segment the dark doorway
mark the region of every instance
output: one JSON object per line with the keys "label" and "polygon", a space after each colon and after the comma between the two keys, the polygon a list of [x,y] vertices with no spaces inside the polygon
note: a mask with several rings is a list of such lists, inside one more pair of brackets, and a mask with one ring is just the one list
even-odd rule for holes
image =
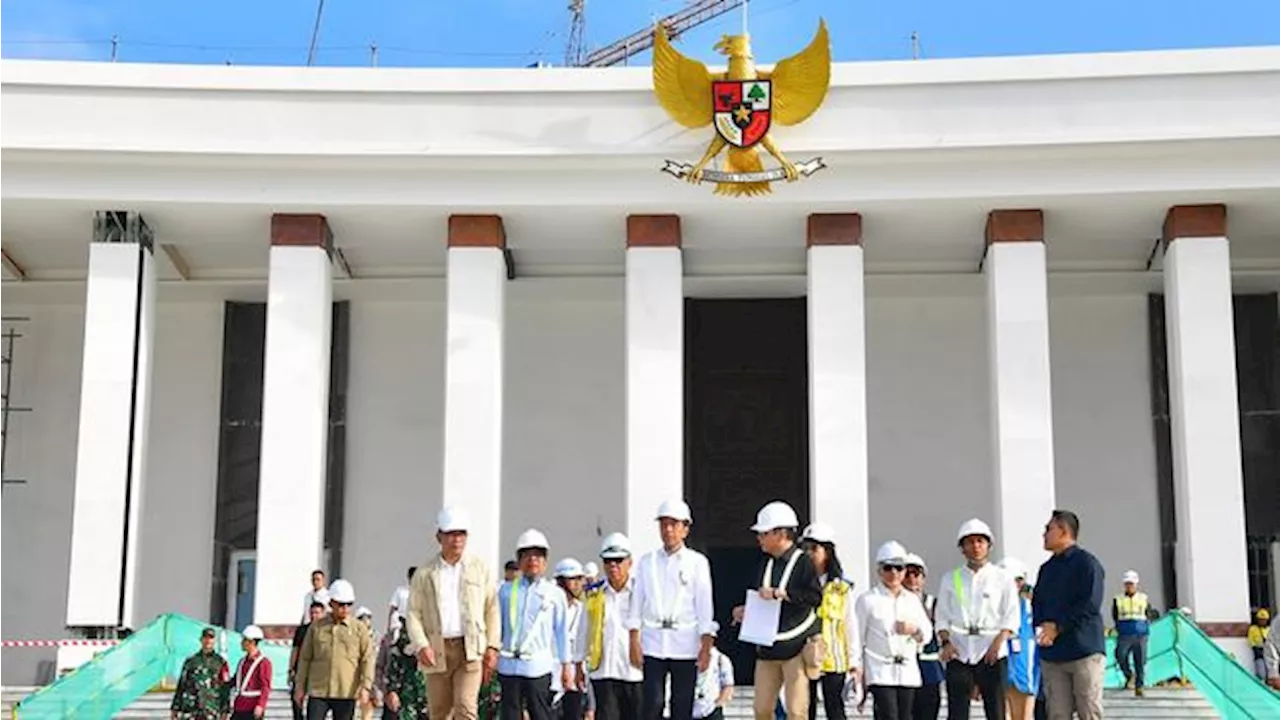
{"label": "dark doorway", "polygon": [[715,591],[716,618],[721,628],[716,646],[733,660],[737,684],[753,684],[754,646],[739,644],[730,621],[732,607],[742,603],[747,589],[758,584],[754,574],[761,555],[749,529],[760,506],[772,500],[783,500],[794,506],[803,523],[809,516],[808,467],[807,311],[805,299],[689,299],[685,307],[686,452],[685,489],[695,520],[689,542],[710,559]]}

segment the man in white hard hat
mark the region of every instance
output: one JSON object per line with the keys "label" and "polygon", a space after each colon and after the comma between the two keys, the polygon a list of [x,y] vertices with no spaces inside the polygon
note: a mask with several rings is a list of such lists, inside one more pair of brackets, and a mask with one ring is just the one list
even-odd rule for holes
{"label": "man in white hard hat", "polygon": [[[817,617],[824,593],[811,559],[796,543],[799,521],[794,509],[785,502],[775,501],[767,504],[758,512],[755,524],[750,528],[756,535],[763,557],[756,576],[759,580],[757,592],[762,599],[781,602],[776,631],[768,644],[756,644],[754,713],[756,720],[772,720],[779,693],[783,695],[788,720],[807,720],[809,712],[809,681],[819,676],[826,649],[821,640],[822,624]],[[734,620],[742,622],[743,606],[734,609]]]}
{"label": "man in white hard hat", "polygon": [[499,613],[493,571],[483,559],[466,551],[470,523],[467,513],[460,507],[445,507],[437,514],[435,536],[441,550],[412,575],[405,622],[419,665],[426,677],[430,717],[445,719],[452,713],[453,720],[477,720],[479,689],[496,669],[500,635]]}
{"label": "man in white hard hat", "polygon": [[417,570],[416,566],[410,566],[406,573],[406,583],[396,587],[388,602],[388,609],[387,626],[388,630],[398,629],[408,611],[408,605],[410,594],[410,587],[413,577]]}
{"label": "man in white hard hat", "polygon": [[693,519],[688,504],[681,500],[667,500],[660,505],[656,514],[663,546],[644,555],[638,563],[633,599],[629,610],[630,656],[633,665],[643,669],[643,720],[662,719],[666,685],[670,677],[670,720],[692,720],[697,674],[709,667],[711,650],[715,636],[713,595],[709,562],[706,556],[684,545]]}
{"label": "man in white hard hat", "polygon": [[994,534],[984,521],[975,518],[962,523],[957,534],[957,542],[966,562],[941,577],[935,616],[941,645],[940,658],[946,665],[946,684],[948,700],[948,719],[968,720],[971,693],[975,685],[980,689],[987,718],[1004,718],[1006,709],[1008,639],[1017,632],[1019,625],[1018,598],[1014,581],[1001,567],[988,561]]}
{"label": "man in white hard hat", "polygon": [[511,581],[504,582],[498,591],[497,599],[501,612],[501,641],[497,671],[501,687],[500,720],[521,720],[525,712],[530,720],[551,720],[552,674],[559,674],[562,687],[573,687],[576,680],[567,629],[567,607],[564,594],[557,586],[542,576],[546,569],[549,544],[545,535],[536,529],[528,529],[517,538],[516,554],[522,575]]}
{"label": "man in white hard hat", "polygon": [[242,633],[241,647],[245,654],[240,660],[234,678],[234,693],[231,720],[256,720],[263,719],[271,691],[272,669],[271,661],[259,651],[259,642],[265,638],[262,629],[256,625],[248,625]]}
{"label": "man in white hard hat", "polygon": [[[856,651],[863,654],[863,683],[869,695],[874,698],[874,715],[877,720],[910,720],[916,691],[921,685],[920,669],[917,660],[921,646],[932,636],[933,627],[918,595],[906,589],[904,582],[908,552],[899,542],[889,541],[880,546],[875,556],[879,577],[870,590],[860,595],[855,604],[855,615],[859,632]],[[859,706],[860,713],[866,698],[865,694]]]}
{"label": "man in white hard hat", "polygon": [[635,581],[631,574],[632,550],[629,538],[624,533],[614,532],[602,539],[600,554],[605,576],[602,585],[588,591],[586,599],[586,634],[585,651],[586,665],[596,700],[596,720],[639,720],[643,703],[642,685],[643,675],[641,669],[630,662],[630,641],[627,622],[634,595]]}
{"label": "man in white hard hat", "polygon": [[312,624],[306,635],[299,656],[296,681],[295,698],[301,705],[306,698],[307,720],[323,720],[331,711],[335,720],[352,720],[357,703],[368,703],[372,691],[375,656],[372,640],[364,624],[352,617],[355,595],[351,582],[337,578],[329,587],[330,613]]}
{"label": "man in white hard hat", "polygon": [[1130,568],[1122,576],[1123,592],[1113,597],[1111,611],[1117,638],[1115,653],[1116,660],[1126,680],[1126,687],[1131,682],[1136,696],[1144,696],[1145,664],[1149,632],[1149,622],[1154,616],[1147,595],[1139,590],[1139,574]]}

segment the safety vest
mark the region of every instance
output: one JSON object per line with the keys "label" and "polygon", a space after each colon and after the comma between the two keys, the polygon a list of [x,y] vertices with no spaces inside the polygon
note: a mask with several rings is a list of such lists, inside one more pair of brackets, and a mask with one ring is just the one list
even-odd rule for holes
{"label": "safety vest", "polygon": [[585,600],[585,608],[588,627],[588,641],[586,657],[587,667],[590,672],[598,669],[602,660],[604,636],[605,590],[602,586],[587,592]]}
{"label": "safety vest", "polygon": [[852,601],[850,597],[852,585],[843,579],[835,579],[825,584],[823,590],[822,601],[818,614],[822,623],[822,636],[828,649],[826,656],[823,661],[822,669],[823,673],[845,673],[849,667],[849,652],[846,623],[847,604]]}
{"label": "safety vest", "polygon": [[1122,593],[1114,597],[1117,620],[1117,633],[1124,636],[1139,635],[1146,635],[1149,631],[1147,618],[1148,596],[1140,591],[1131,596]]}

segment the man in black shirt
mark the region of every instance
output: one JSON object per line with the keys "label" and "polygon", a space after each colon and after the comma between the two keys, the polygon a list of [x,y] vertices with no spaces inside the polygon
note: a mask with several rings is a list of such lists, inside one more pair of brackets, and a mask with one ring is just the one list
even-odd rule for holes
{"label": "man in black shirt", "polygon": [[[757,575],[761,580],[758,592],[763,599],[781,601],[777,632],[771,644],[757,645],[755,673],[754,715],[756,720],[773,720],[779,692],[785,692],[785,706],[788,720],[806,720],[808,716],[810,672],[816,679],[825,653],[821,646],[821,625],[816,616],[822,601],[822,588],[811,560],[796,543],[799,522],[794,509],[782,502],[772,502],[761,509],[752,528],[765,555]],[[741,622],[745,609],[740,607],[734,610],[735,622]]]}
{"label": "man in black shirt", "polygon": [[1037,632],[1042,675],[1049,720],[1070,720],[1074,712],[1082,720],[1100,720],[1102,716],[1102,685],[1105,662],[1104,635],[1101,612],[1105,582],[1104,569],[1094,555],[1076,545],[1080,522],[1073,512],[1056,509],[1045,527],[1043,548],[1054,554],[1041,566],[1032,600],[1033,622]]}
{"label": "man in black shirt", "polygon": [[291,700],[294,720],[302,720],[305,716],[304,707],[298,704],[295,698],[294,681],[300,650],[310,625],[325,615],[328,601],[327,592],[314,596],[309,607],[308,622],[297,627],[293,638],[288,667],[289,695]]}

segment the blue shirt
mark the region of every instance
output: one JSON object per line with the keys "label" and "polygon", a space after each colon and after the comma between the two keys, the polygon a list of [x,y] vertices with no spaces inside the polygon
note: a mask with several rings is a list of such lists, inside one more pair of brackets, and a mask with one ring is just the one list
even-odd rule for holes
{"label": "blue shirt", "polygon": [[1009,686],[1026,695],[1038,695],[1040,683],[1040,672],[1034,628],[1032,622],[1031,600],[1019,594],[1020,618],[1019,632],[1009,639],[1008,678]]}
{"label": "blue shirt", "polygon": [[515,580],[503,583],[498,593],[502,643],[497,670],[500,675],[535,678],[559,671],[561,665],[571,662],[566,618],[567,610],[564,592],[548,580],[519,577]]}
{"label": "blue shirt", "polygon": [[1053,645],[1039,648],[1040,660],[1052,662],[1068,662],[1104,652],[1104,633],[1101,612],[1105,580],[1105,574],[1101,564],[1092,554],[1078,546],[1073,546],[1059,554],[1055,554],[1041,566],[1032,602],[1034,625],[1038,627],[1047,622],[1055,622],[1059,633]]}

